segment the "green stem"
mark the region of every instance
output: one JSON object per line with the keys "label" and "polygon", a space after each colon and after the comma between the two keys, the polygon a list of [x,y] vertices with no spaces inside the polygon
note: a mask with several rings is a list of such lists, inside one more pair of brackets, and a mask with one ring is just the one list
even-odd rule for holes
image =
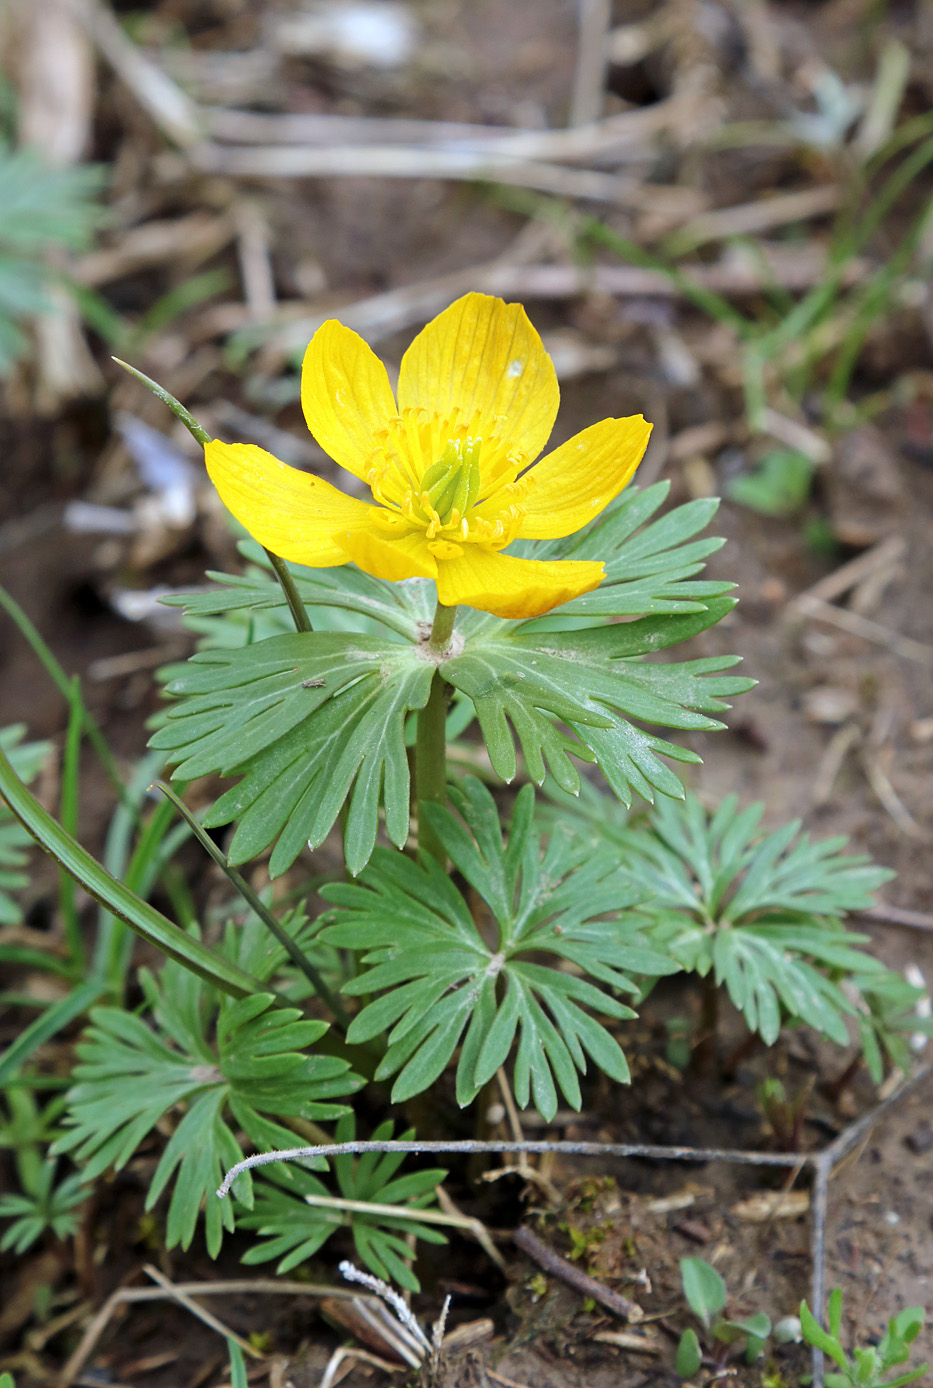
{"label": "green stem", "polygon": [[431,632],[428,641],[428,649],[441,656],[445,653],[453,633],[457,609],[456,606],[445,606],[438,601],[436,605]]}
{"label": "green stem", "polygon": [[[212,441],[210,435],[181,403],[163,387],[134,367],[114,356],[114,361],[148,389],[182,422],[199,444],[205,446]],[[266,553],[281,586],[297,630],[301,632],[308,632],[313,629],[291,573],[282,559],[267,549]]]}
{"label": "green stem", "polygon": [[203,446],[211,442],[211,437],[207,432],[182,404],[163,387],[140,371],[117,357],[113,357],[114,362],[119,365],[160,399],[185,426],[196,440]]}
{"label": "green stem", "polygon": [[227,859],[173,789],[164,782],[156,781],[153,785],[169,799],[188,824],[198,841],[223,871],[235,888],[289,956],[292,961],[306,976],[316,994],[329,1008],[344,1031],[349,1025],[349,1017],[342,1003],[324,981],[320,973],[281,925],[275,916],[237,870],[228,863]]}
{"label": "green stem", "polygon": [[[443,805],[446,801],[446,719],[451,687],[436,670],[427,703],[418,713],[415,758],[416,795],[418,804],[428,802]],[[426,648],[440,659],[448,646],[455,624],[456,607],[447,607],[438,602]],[[418,846],[432,855],[443,867],[446,863],[446,854],[441,841],[425,819],[418,814]]]}
{"label": "green stem", "polygon": [[265,552],[270,562],[284,594],[297,630],[301,632],[311,632],[313,628],[304,604],[299,594],[294,578],[285,561],[266,548]]}

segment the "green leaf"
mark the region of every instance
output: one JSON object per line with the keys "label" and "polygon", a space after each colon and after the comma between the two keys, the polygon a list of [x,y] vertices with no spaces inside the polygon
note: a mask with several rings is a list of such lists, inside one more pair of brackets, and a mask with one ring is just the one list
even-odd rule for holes
{"label": "green leaf", "polygon": [[727,1293],[725,1285],[719,1273],[704,1259],[689,1257],[680,1259],[681,1278],[684,1294],[691,1308],[705,1327],[709,1328],[713,1319],[726,1305]]}
{"label": "green leaf", "polygon": [[[643,912],[655,921],[654,941],[685,969],[705,977],[712,971],[750,1027],[771,1045],[787,1017],[798,1019],[844,1046],[849,1040],[845,1018],[857,1016],[858,1008],[835,981],[840,974],[855,979],[867,1002],[874,986],[878,1018],[864,1043],[868,1051],[880,1036],[892,1047],[895,1015],[907,1026],[907,985],[885,984],[883,967],[861,949],[868,937],[845,930],[838,918],[846,911],[868,907],[874,890],[891,875],[864,857],[841,854],[845,839],[810,840],[794,821],[771,833],[760,834],[761,804],[739,809],[737,798],[729,797],[711,814],[691,795],[681,803],[663,799],[642,823],[628,824],[612,801],[587,790],[577,806],[562,807],[561,818],[591,842],[615,845],[628,881],[648,893]],[[863,1039],[867,1034],[869,1004],[861,1015]],[[886,1027],[881,1015],[886,1006],[892,1023]]]}
{"label": "green leaf", "polygon": [[713,1328],[714,1337],[723,1343],[732,1344],[744,1339],[754,1340],[760,1343],[770,1334],[771,1327],[770,1318],[764,1313],[757,1313],[742,1321],[722,1319],[716,1322]]}
{"label": "green leaf", "polygon": [[248,1377],[243,1353],[238,1344],[228,1336],[226,1341],[230,1365],[230,1374],[231,1388],[248,1388]]}
{"label": "green leaf", "polygon": [[689,1378],[698,1371],[702,1363],[702,1354],[698,1338],[695,1331],[691,1328],[687,1328],[683,1333],[678,1346],[675,1362],[675,1371],[683,1378]]}
{"label": "green leaf", "polygon": [[95,979],[78,986],[43,1011],[21,1032],[0,1057],[0,1086],[5,1085],[35,1051],[88,1010],[107,990],[106,981]]}
{"label": "green leaf", "polygon": [[891,1380],[886,1380],[880,1388],[903,1388],[903,1385],[918,1381],[927,1373],[929,1366],[926,1362],[912,1370]]}
{"label": "green leaf", "polygon": [[801,1331],[805,1342],[813,1347],[821,1350],[826,1354],[843,1370],[847,1370],[848,1362],[839,1340],[818,1324],[804,1299],[800,1306]]}
{"label": "green leaf", "polygon": [[82,1174],[72,1174],[56,1185],[55,1180],[57,1161],[45,1159],[35,1170],[26,1183],[22,1194],[7,1194],[0,1197],[0,1218],[12,1220],[0,1239],[0,1251],[11,1250],[19,1256],[48,1232],[62,1241],[74,1234],[79,1224],[77,1210],[91,1194]]}
{"label": "green leaf", "polygon": [[567,537],[546,543],[524,541],[512,546],[509,552],[540,559],[598,560],[606,564],[606,577],[598,589],[562,606],[556,613],[534,620],[537,628],[565,624],[567,618],[701,612],[710,598],[721,597],[735,586],[729,582],[693,579],[703,568],[705,559],[720,549],[724,541],[715,537],[692,539],[710,523],[720,504],[717,499],[698,499],[650,521],[667,497],[671,484],[664,480],[644,490],[630,485],[590,526]]}
{"label": "green leaf", "polygon": [[886,1358],[891,1346],[898,1342],[908,1346],[918,1337],[925,1323],[925,1313],[923,1307],[911,1307],[903,1310],[894,1316],[889,1322],[888,1328],[879,1346],[879,1350],[885,1358],[885,1362],[897,1362]]}
{"label": "green leaf", "polygon": [[[404,1159],[401,1153],[365,1154],[358,1158],[348,1155],[332,1158],[340,1196],[345,1201],[398,1207],[396,1212],[347,1209],[336,1202],[327,1204],[330,1194],[324,1183],[300,1167],[269,1169],[270,1180],[257,1182],[254,1210],[239,1219],[241,1226],[255,1230],[265,1241],[247,1251],[243,1260],[250,1265],[278,1258],[277,1273],[284,1274],[309,1259],[332,1235],[349,1225],[359,1257],[376,1276],[414,1292],[421,1288],[409,1265],[411,1255],[405,1235],[438,1245],[447,1240],[436,1228],[417,1219],[418,1211],[436,1207],[435,1190],[447,1173],[441,1169],[421,1170],[399,1178],[395,1174]],[[339,1143],[352,1141],[356,1132],[353,1117],[349,1115],[339,1121],[334,1140]],[[392,1139],[394,1124],[386,1121],[373,1134],[374,1142]],[[413,1128],[399,1135],[402,1142],[415,1136]]]}
{"label": "green leaf", "polygon": [[[630,485],[588,528],[557,541],[513,544],[508,552],[535,558],[601,559],[606,565],[606,578],[598,590],[560,608],[558,613],[534,620],[534,628],[543,630],[571,619],[638,615],[702,611],[710,598],[722,596],[735,586],[727,581],[694,579],[723,541],[717,537],[694,539],[710,523],[720,503],[712,499],[695,500],[651,521],[670,491],[666,480],[643,490]],[[316,630],[347,631],[349,618],[356,630],[373,634],[389,630],[409,641],[417,641],[420,626],[433,620],[434,586],[420,579],[387,584],[351,567],[318,570],[289,565]],[[207,575],[224,586],[207,593],[168,595],[163,602],[184,607],[196,620],[224,613],[285,609],[284,597],[269,573],[269,561],[256,541],[245,541],[239,546],[254,566],[243,578],[214,573]],[[469,614],[470,633],[496,626],[500,620],[479,612]]]}
{"label": "green leaf", "polygon": [[32,150],[11,151],[0,141],[0,375],[6,372],[28,343],[19,326],[25,317],[48,310],[49,302],[47,290],[57,277],[47,260],[47,252],[54,247],[76,250],[84,248],[102,219],[102,210],[96,199],[106,174],[100,166],[53,167]]}
{"label": "green leaf", "polygon": [[26,254],[35,254],[39,249],[55,244],[78,250],[85,248],[102,216],[101,208],[92,200],[103,184],[106,171],[100,166],[83,165],[59,169],[45,163],[37,153],[28,150],[12,151],[0,145],[0,246]]}
{"label": "green leaf", "polygon": [[[285,621],[285,602],[254,545],[243,547],[259,566],[242,579],[219,575],[225,586],[206,594],[169,598],[188,607],[188,623],[205,633],[210,644],[187,668],[174,667],[169,692],[182,698],[164,717],[152,745],[167,750],[184,778],[219,772],[244,778],[212,809],[209,824],[237,821],[231,861],[243,862],[276,842],[269,868],[274,875],[287,869],[305,843],[320,844],[349,794],[345,846],[352,873],[361,870],[373,848],[381,796],[390,840],[402,847],[408,824],[408,773],[400,730],[408,713],[425,705],[433,667],[419,651],[433,614],[434,585],[424,579],[391,585],[346,568],[291,571],[315,630],[299,636],[271,633]],[[468,608],[458,612],[452,656],[442,667],[443,676],[478,715],[493,765],[505,781],[516,775],[516,734],[531,778],[541,784],[549,768],[559,786],[574,793],[580,786],[575,760],[596,761],[621,799],[684,794],[678,777],[659,757],[694,763],[697,755],[636,725],[634,720],[682,729],[717,729],[724,698],[752,687],[750,680],[722,674],[735,660],[717,657],[678,665],[648,663],[643,658],[710,627],[732,608],[729,583],[693,579],[720,540],[692,538],[710,521],[716,503],[697,501],[652,521],[668,490],[662,483],[642,493],[630,488],[589,527],[572,537],[532,547],[536,557],[600,558],[608,574],[600,590],[533,621],[508,622]],[[606,618],[622,615],[642,620],[607,626]]]}
{"label": "green leaf", "polygon": [[[473,701],[494,769],[509,783],[518,769],[510,723],[518,739],[530,779],[541,785],[548,768],[561,788],[573,794],[580,789],[579,775],[569,757],[597,762],[621,802],[630,805],[633,791],[652,802],[656,791],[679,797],[684,793],[677,777],[658,758],[658,753],[679,761],[695,761],[695,754],[635,727],[632,718],[681,729],[714,729],[724,725],[707,715],[724,709],[723,697],[749,689],[753,682],[719,673],[735,664],[735,658],[712,658],[679,664],[646,664],[639,658],[689,637],[717,622],[735,604],[731,598],[715,598],[699,613],[644,618],[624,624],[544,633],[535,627],[495,628],[467,643],[463,652],[441,665],[442,676]],[[567,724],[577,738],[569,738],[554,726],[554,719]]]}
{"label": "green leaf", "polygon": [[755,470],[734,478],[729,485],[728,494],[730,499],[760,513],[771,516],[788,516],[799,510],[808,499],[814,470],[812,460],[793,450],[776,450],[763,457]]}
{"label": "green leaf", "polygon": [[[164,966],[158,979],[145,973],[140,977],[151,1011],[150,1021],[111,1007],[93,1011],[92,1024],[79,1043],[75,1082],[67,1097],[66,1131],[53,1150],[74,1152],[87,1181],[127,1163],[147,1135],[175,1109],[182,1113],[156,1168],[147,1197],[147,1209],[172,1185],[166,1228],[167,1246],[190,1246],[200,1210],[205,1210],[207,1249],[215,1257],[225,1229],[233,1229],[233,1205],[212,1198],[226,1170],[243,1157],[237,1134],[242,1131],[257,1148],[291,1145],[294,1131],[276,1120],[287,1118],[315,1121],[340,1116],[346,1107],[333,1101],[352,1092],[361,1085],[342,1058],[308,1052],[327,1030],[325,1023],[304,1019],[298,1009],[276,1007],[269,992],[231,1003],[174,962]],[[237,1184],[237,1197],[249,1204],[252,1181],[247,1174]]]}
{"label": "green leaf", "polygon": [[[350,631],[376,636],[400,638],[412,644],[417,642],[424,623],[430,624],[433,616],[433,585],[417,579],[388,584],[350,566],[318,570],[294,564],[288,565],[301,599],[305,603],[315,631],[342,633]],[[251,564],[245,575],[235,576],[209,571],[207,576],[218,586],[205,592],[166,595],[161,601],[170,606],[182,606],[193,630],[206,630],[213,636],[221,636],[224,626],[204,622],[214,615],[242,614],[251,623],[257,614],[279,612],[283,631],[292,629],[282,589],[274,577],[268,557],[256,541],[243,540],[238,547]],[[229,636],[217,644],[231,645]],[[227,630],[237,630],[232,624],[227,624]]]}
{"label": "green leaf", "polygon": [[242,996],[255,991],[256,981],[174,924],[112,876],[47,813],[17,777],[7,757],[0,747],[0,790],[12,811],[32,836],[92,897],[149,943],[190,970],[234,996]]}
{"label": "green leaf", "polygon": [[912,1060],[910,1039],[914,1032],[933,1036],[933,1019],[919,1015],[919,1008],[929,997],[928,989],[910,983],[897,970],[859,971],[850,974],[849,982],[858,992],[862,1006],[857,1019],[867,1067],[874,1082],[880,1084],[884,1076],[884,1054],[892,1065],[909,1072]]}
{"label": "green leaf", "polygon": [[468,778],[450,794],[459,815],[435,805],[422,808],[453,864],[485,904],[495,925],[496,940],[479,931],[461,893],[429,854],[416,862],[379,848],[357,883],[331,884],[322,893],[337,906],[320,938],[327,944],[360,952],[364,969],[343,991],[369,998],[348,1031],[349,1042],[366,1042],[386,1031],[389,1044],[376,1078],[397,1075],[391,1097],[398,1103],[430,1086],[444,1070],[462,1041],[457,1068],[457,1102],[468,1104],[505,1061],[517,1039],[514,1086],[521,1107],[531,1100],[549,1118],[557,1108],[557,1087],[576,1108],[581,1103],[578,1074],[586,1072],[588,1058],[620,1083],[629,1081],[628,1066],[618,1041],[591,1013],[624,1020],[635,1015],[614,996],[615,991],[639,993],[632,975],[658,975],[673,971],[670,961],[650,948],[627,911],[640,895],[622,880],[614,854],[595,855],[575,844],[566,832],[554,832],[543,854],[533,819],[533,789],[525,786],[516,803],[507,844],[503,840],[494,799],[476,779]]}
{"label": "green leaf", "polygon": [[231,864],[243,863],[279,838],[269,866],[273,877],[287,869],[307,842],[315,848],[324,840],[349,794],[345,844],[348,866],[357,873],[368,860],[376,837],[380,802],[385,804],[386,829],[391,841],[402,847],[408,836],[410,780],[405,740],[405,715],[426,704],[434,669],[414,648],[384,637],[311,632],[269,638],[240,650],[200,652],[168,689],[185,700],[171,709],[151,743],[179,764],[174,776],[187,780],[214,771],[243,778],[214,805],[205,822],[211,826],[239,820],[228,854]]}

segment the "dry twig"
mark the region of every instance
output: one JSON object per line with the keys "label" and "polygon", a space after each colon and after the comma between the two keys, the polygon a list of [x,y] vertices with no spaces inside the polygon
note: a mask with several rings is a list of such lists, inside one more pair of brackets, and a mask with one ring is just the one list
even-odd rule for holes
{"label": "dry twig", "polygon": [[[679,299],[683,291],[665,272],[633,266],[518,265],[498,259],[360,300],[329,302],[325,310],[310,315],[296,305],[280,305],[280,313],[290,319],[277,327],[270,323],[264,333],[264,350],[283,358],[304,349],[312,334],[329,318],[337,315],[344,324],[365,336],[371,344],[430,319],[454,298],[470,290],[521,300],[573,298],[585,295]],[[691,278],[701,288],[732,297],[757,293],[774,281],[790,290],[805,289],[819,282],[826,268],[823,256],[772,249],[761,263],[734,256],[715,264],[692,267]],[[861,261],[848,268],[853,278],[862,272]]]}
{"label": "dry twig", "polygon": [[177,1293],[199,1297],[246,1295],[276,1295],[310,1297],[317,1299],[339,1297],[351,1299],[358,1294],[348,1289],[317,1284],[260,1278],[256,1279],[237,1279],[211,1282],[174,1284],[172,1295],[160,1287],[122,1287],[113,1292],[89,1324],[79,1344],[65,1365],[59,1383],[59,1388],[65,1388],[78,1381],[84,1367],[110,1322],[121,1305],[178,1298]]}
{"label": "dry twig", "polygon": [[901,658],[929,667],[933,662],[933,648],[904,636],[888,627],[853,611],[830,604],[808,593],[797,596],[790,605],[790,610],[810,619],[826,623],[867,641],[887,648]]}
{"label": "dry twig", "polygon": [[526,1227],[520,1227],[513,1236],[515,1244],[546,1271],[570,1286],[582,1296],[591,1298],[630,1323],[636,1323],[643,1319],[645,1313],[638,1304],[614,1291],[553,1251]]}
{"label": "dry twig", "polygon": [[607,60],[607,39],[611,22],[611,0],[577,0],[579,12],[579,30],[577,60],[570,106],[569,125],[573,127],[583,126],[597,121],[602,111]]}
{"label": "dry twig", "polygon": [[933,931],[933,913],[921,912],[882,903],[858,913],[865,917],[879,922],[897,925],[925,931]]}
{"label": "dry twig", "polygon": [[240,1336],[211,1313],[197,1303],[190,1295],[173,1284],[157,1269],[147,1264],[144,1268],[145,1273],[163,1289],[169,1299],[176,1301],[204,1324],[226,1338],[234,1340],[245,1353],[259,1360],[265,1356],[247,1340]]}

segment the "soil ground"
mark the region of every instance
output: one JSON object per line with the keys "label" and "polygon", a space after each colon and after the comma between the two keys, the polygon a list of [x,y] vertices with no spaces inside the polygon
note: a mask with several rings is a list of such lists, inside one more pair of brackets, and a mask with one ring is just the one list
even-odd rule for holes
{"label": "soil ground", "polygon": [[[862,355],[853,393],[885,396],[873,418],[834,435],[805,508],[780,520],[725,501],[715,527],[729,541],[709,567],[740,584],[737,612],[693,645],[693,653],[738,652],[759,685],[736,703],[726,732],[686,738],[704,759],[691,784],[712,803],[729,793],[764,802],[770,826],[798,816],[815,835],[842,834],[898,874],[884,891],[885,906],[930,913],[929,845],[933,827],[933,442],[929,303],[881,324]],[[422,178],[251,179],[190,169],[116,75],[101,62],[96,79],[90,155],[115,162],[114,225],[102,239],[114,262],[100,290],[131,321],[206,266],[228,271],[228,287],[145,338],[134,361],[187,402],[212,433],[238,438],[243,410],[296,439],[294,461],[327,468],[307,439],[295,401],[274,396],[288,363],[287,324],[308,301],[317,314],[491,263],[571,265],[577,252],[571,198],[545,214],[532,193]],[[563,1162],[547,1173],[565,1203],[542,1217],[541,1234],[567,1253],[566,1223],[594,1236],[590,1267],[646,1308],[650,1354],[598,1338],[621,1329],[505,1245],[507,1280],[465,1241],[421,1268],[426,1316],[450,1290],[456,1323],[491,1316],[493,1336],[449,1359],[447,1384],[611,1388],[669,1382],[675,1337],[688,1321],[679,1289],[678,1258],[701,1255],[720,1267],[738,1312],[788,1316],[811,1290],[808,1216],[751,1221],[740,1202],[777,1185],[742,1167]],[[88,701],[126,767],[142,753],[156,666],[187,648],[171,617],[137,619],[124,594],[199,583],[204,569],[236,565],[234,542],[198,473],[196,516],[174,526],[156,509],[128,534],[77,528],[76,501],[139,517],[148,495],[116,427],[121,409],[166,432],[196,465],[187,437],[168,428],[163,409],[110,366],[103,343],[89,336],[107,387],[32,413],[42,382],[24,370],[6,390],[0,581],[22,605],[68,671],[81,675]],[[397,66],[376,67],[326,50],[295,56],[275,37],[298,6],[163,0],[135,16],[133,32],[198,101],[277,112],[409,117],[544,129],[565,125],[578,66],[577,9],[566,0],[424,0],[410,7],[419,41]],[[685,301],[647,291],[620,297],[595,290],[529,301],[533,322],[564,355],[558,440],[603,417],[644,410],[662,438],[645,465],[672,479],[671,503],[726,489],[755,456],[744,428],[734,339]],[[774,119],[803,99],[787,73],[808,55],[852,84],[869,84],[881,46],[904,42],[916,58],[906,102],[923,111],[933,97],[933,32],[922,0],[880,7],[851,0],[775,4],[615,4],[616,57],[605,72],[599,114],[651,108],[693,79],[705,86],[720,122]],[[660,988],[642,1015],[645,1065],[630,1091],[594,1089],[583,1116],[569,1115],[555,1136],[746,1148],[769,1140],[754,1090],[765,1074],[815,1089],[801,1141],[813,1151],[878,1099],[864,1074],[835,1101],[826,1090],[850,1058],[799,1035],[747,1058],[729,1083],[687,1084],[664,1060],[665,1019],[697,1007],[689,992]],[[865,1342],[905,1305],[933,1310],[932,1081],[904,1098],[839,1170],[831,1186],[825,1285],[844,1288],[847,1326]],[[235,1240],[217,1266],[200,1253],[166,1255],[151,1217],[142,1218],[142,1174],[133,1167],[101,1191],[74,1250],[49,1246],[4,1270],[0,1342],[23,1383],[51,1382],[93,1309],[151,1260],[175,1283],[241,1276]],[[622,235],[645,238],[678,192],[702,210],[740,205],[767,192],[832,182],[831,158],[815,171],[802,155],[750,147],[698,152],[676,131],[667,147],[633,161],[641,195],[622,206],[585,206]],[[187,1388],[227,1381],[224,1342],[180,1308],[160,1301],[122,1308],[77,1381]],[[270,1351],[249,1381],[317,1385],[338,1338],[303,1300],[237,1294],[223,1298],[221,1320]],[[10,622],[0,625],[0,724],[18,720],[62,746],[64,705]],[[547,1201],[514,1176],[478,1192],[459,1171],[457,1199],[506,1231]],[[916,966],[933,983],[933,934],[882,914],[863,926],[889,966]],[[217,244],[202,255],[167,235],[165,253],[120,260],[129,230],[197,214],[210,218]],[[260,321],[262,271],[286,311],[239,375],[223,350],[228,331]],[[113,802],[90,756],[82,788],[81,839],[99,850]],[[37,866],[29,926],[52,929],[53,878]],[[374,342],[392,364],[420,323],[417,307]],[[793,1345],[775,1362],[788,1384],[799,1383],[806,1357]],[[638,57],[637,44],[664,12],[668,38]],[[844,563],[874,555],[854,585],[833,586]],[[826,242],[825,215],[801,232],[802,254]],[[353,1368],[346,1385],[381,1381],[372,1365]],[[0,1016],[4,1041],[23,1023],[9,1007]],[[933,1362],[933,1329],[928,1325],[917,1349]],[[758,1370],[739,1370],[741,1382],[761,1383]],[[329,1258],[312,1277],[333,1280]],[[41,791],[54,802],[54,770]]]}

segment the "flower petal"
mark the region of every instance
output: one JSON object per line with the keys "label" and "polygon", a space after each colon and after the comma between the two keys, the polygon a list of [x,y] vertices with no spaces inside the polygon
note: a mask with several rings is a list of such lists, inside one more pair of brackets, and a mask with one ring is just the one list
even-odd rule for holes
{"label": "flower petal", "polygon": [[429,550],[423,533],[411,534],[401,540],[386,540],[368,530],[348,532],[334,537],[342,547],[344,555],[343,562],[352,561],[362,570],[374,577],[390,581],[399,581],[414,577],[436,578],[438,566]]}
{"label": "flower petal", "polygon": [[342,467],[359,477],[365,477],[375,443],[375,433],[398,413],[385,367],[360,336],[335,320],[329,320],[318,329],[307,348],[302,366],[301,395],[302,407],[308,427],[321,447]]}
{"label": "flower petal", "polygon": [[639,415],[622,419],[607,419],[579,433],[535,465],[522,478],[530,483],[527,496],[521,501],[526,515],[517,533],[520,538],[547,539],[570,535],[592,521],[629,482],[644,455],[652,426]]}
{"label": "flower petal", "polygon": [[598,587],[604,576],[602,563],[583,561],[541,561],[524,559],[489,550],[480,545],[469,544],[459,558],[438,563],[437,586],[439,601],[448,606],[463,604],[506,618],[528,618],[540,615],[559,605]]}
{"label": "flower petal", "polygon": [[256,540],[280,557],[312,567],[338,566],[347,562],[346,554],[332,539],[333,533],[370,529],[378,508],[348,496],[324,480],[290,467],[256,445],[228,444],[215,440],[204,446],[207,471],[225,506]]}
{"label": "flower petal", "polygon": [[549,436],[558,410],[559,392],[555,369],[522,306],[473,292],[456,301],[423,329],[402,357],[398,388],[399,408],[419,407],[446,417],[455,409],[470,417],[477,411],[488,430],[499,417],[495,432],[530,462],[539,455]]}

